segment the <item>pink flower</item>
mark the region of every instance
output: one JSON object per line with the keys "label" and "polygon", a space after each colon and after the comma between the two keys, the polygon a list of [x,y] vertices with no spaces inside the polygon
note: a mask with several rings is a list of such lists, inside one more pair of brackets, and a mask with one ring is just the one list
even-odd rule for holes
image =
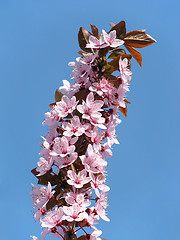
{"label": "pink flower", "polygon": [[108,143],[106,143],[101,146],[101,150],[100,150],[103,157],[104,157],[108,158],[112,156],[112,152],[109,147]]}
{"label": "pink flower", "polygon": [[84,193],[72,192],[68,192],[65,197],[65,199],[68,204],[72,205],[76,203],[85,210],[87,206],[90,206],[91,204],[91,203],[86,197],[85,199],[85,195]]}
{"label": "pink flower", "polygon": [[90,120],[88,119],[92,118],[90,117],[99,118],[99,111],[103,111],[104,110],[100,108],[104,105],[104,102],[100,100],[95,100],[94,102],[94,96],[92,92],[90,92],[87,97],[85,103],[83,100],[82,105],[78,105],[77,108],[78,111],[83,114],[82,117],[82,118]]}
{"label": "pink flower", "polygon": [[114,124],[110,123],[107,127],[107,129],[105,133],[105,135],[107,138],[107,142],[110,148],[115,142],[115,144],[119,144],[119,141],[117,140],[115,135],[116,133]]}
{"label": "pink flower", "polygon": [[91,53],[86,53],[88,54],[83,55],[83,57],[81,57],[79,61],[84,64],[89,64],[93,63],[95,59],[98,55],[98,51],[96,51],[95,54]]}
{"label": "pink flower", "polygon": [[104,184],[102,183],[105,182],[105,176],[103,174],[99,175],[95,178],[94,174],[90,173],[91,181],[92,179],[91,183],[91,187],[94,189],[97,196],[100,196],[98,188],[102,191],[106,192],[110,190],[110,188]]}
{"label": "pink flower", "polygon": [[74,221],[78,222],[88,218],[88,214],[85,212],[83,210],[79,205],[75,203],[76,204],[71,205],[73,206],[67,207],[68,206],[63,206],[64,214],[65,212],[66,216],[63,216],[63,220],[66,220],[70,222]]}
{"label": "pink flower", "polygon": [[80,85],[81,84],[76,83],[72,84],[68,83],[70,82],[66,80],[63,80],[63,84],[64,84],[63,86],[59,87],[59,90],[63,93],[61,94],[65,95],[69,98],[71,98],[75,93],[79,91]]}
{"label": "pink flower", "polygon": [[119,62],[119,68],[121,75],[122,79],[126,82],[128,82],[132,79],[131,78],[132,73],[129,69],[128,59],[126,58],[123,59],[123,61],[120,57]]}
{"label": "pink flower", "polygon": [[39,207],[40,208],[45,207],[47,203],[51,198],[55,192],[54,189],[52,192],[52,188],[50,182],[48,182],[48,184],[47,188],[45,187],[40,187],[32,184],[33,187],[30,193],[32,196],[33,194],[32,201],[34,205]]}
{"label": "pink flower", "polygon": [[107,33],[103,30],[102,31],[102,37],[104,41],[107,45],[108,46],[112,47],[113,48],[119,47],[120,45],[124,44],[124,41],[119,39],[116,39],[116,30],[111,31],[109,34]]}
{"label": "pink flower", "polygon": [[97,238],[102,234],[102,231],[97,229],[91,233],[90,238],[89,240],[101,240],[101,238]]}
{"label": "pink flower", "polygon": [[69,144],[68,139],[64,136],[62,137],[56,137],[54,141],[54,144],[53,149],[50,154],[50,155],[55,156],[65,157],[69,154],[73,153],[75,151],[75,147],[74,145],[70,145],[69,147]]}
{"label": "pink flower", "polygon": [[54,160],[57,162],[58,166],[60,169],[68,166],[75,162],[78,156],[79,155],[75,152],[72,153],[67,155],[68,156],[62,157],[54,157]]}
{"label": "pink flower", "polygon": [[110,220],[106,215],[105,209],[101,204],[99,200],[96,202],[95,209],[96,213],[104,220],[109,222]]}
{"label": "pink flower", "polygon": [[43,175],[48,172],[51,168],[53,164],[53,159],[51,157],[47,160],[42,157],[40,157],[40,161],[37,163],[38,167],[36,169],[37,173],[38,172],[40,173],[36,176],[40,176]]}
{"label": "pink flower", "polygon": [[81,170],[83,171],[80,171],[77,175],[74,171],[70,170],[67,171],[67,176],[71,179],[67,180],[67,182],[68,184],[74,186],[76,188],[82,188],[84,184],[88,183],[91,180],[90,177],[87,177],[87,173],[85,169]]}
{"label": "pink flower", "polygon": [[100,150],[98,149],[101,149],[101,141],[103,140],[104,136],[104,132],[102,131],[98,131],[98,129],[97,127],[93,128],[93,131],[92,129],[88,136],[91,137],[91,140],[93,144],[93,146],[96,152]]}
{"label": "pink flower", "polygon": [[62,118],[66,117],[67,115],[72,113],[76,108],[78,101],[76,101],[76,97],[74,95],[72,98],[68,98],[68,97],[64,95],[61,100],[60,102],[57,102],[54,108],[58,113],[59,117]]}
{"label": "pink flower", "polygon": [[58,111],[54,108],[49,112],[45,113],[45,119],[42,124],[45,125],[47,125],[51,127],[51,126],[55,126],[57,127],[59,119],[60,119]]}
{"label": "pink flower", "polygon": [[71,123],[65,122],[63,122],[62,127],[65,130],[63,134],[65,136],[69,136],[69,137],[74,135],[77,136],[81,136],[85,131],[88,127],[88,125],[82,125],[78,116],[74,116],[71,120]]}
{"label": "pink flower", "polygon": [[103,96],[104,93],[108,92],[109,88],[109,82],[104,78],[98,82],[96,82],[92,83],[92,84],[89,88],[90,91],[95,92],[99,95],[102,96]]}
{"label": "pink flower", "polygon": [[91,35],[89,38],[89,42],[90,43],[86,44],[86,48],[93,48],[94,49],[103,48],[107,47],[107,44],[103,44],[105,43],[102,37],[99,38],[101,39],[98,39],[95,37]]}
{"label": "pink flower", "polygon": [[101,113],[97,112],[96,114],[96,118],[95,115],[93,118],[92,114],[89,120],[91,124],[102,129],[106,129],[106,126],[104,125],[105,121],[105,118],[104,117],[100,117],[102,116]]}
{"label": "pink flower", "polygon": [[[33,235],[29,236],[34,240],[38,240],[40,239],[35,236],[31,236]],[[45,238],[43,236],[41,240],[45,240]]]}
{"label": "pink flower", "polygon": [[47,214],[41,221],[41,226],[44,227],[48,228],[52,228],[61,223],[63,216],[64,215],[62,207],[56,207],[53,211]]}
{"label": "pink flower", "polygon": [[87,148],[87,152],[88,156],[82,155],[84,156],[80,156],[80,158],[87,172],[97,173],[102,172],[104,171],[104,167],[108,164],[107,163],[99,154],[94,152],[92,146],[89,144]]}
{"label": "pink flower", "polygon": [[127,92],[126,88],[124,88],[122,84],[121,84],[118,89],[117,92],[118,97],[117,97],[116,101],[118,105],[124,108],[126,107],[126,105],[124,101],[126,90]]}

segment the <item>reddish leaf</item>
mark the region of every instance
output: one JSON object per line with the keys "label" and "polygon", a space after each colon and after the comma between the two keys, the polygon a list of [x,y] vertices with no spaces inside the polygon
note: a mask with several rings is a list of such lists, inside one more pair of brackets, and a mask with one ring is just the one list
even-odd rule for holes
{"label": "reddish leaf", "polygon": [[126,99],[124,99],[124,102],[130,104],[132,103]]}
{"label": "reddish leaf", "polygon": [[110,22],[111,29],[112,28],[116,25],[116,23]]}
{"label": "reddish leaf", "polygon": [[55,101],[57,102],[61,101],[61,99],[63,95],[58,89],[56,89],[55,96]]}
{"label": "reddish leaf", "polygon": [[124,108],[120,106],[119,105],[119,110],[122,112],[125,117],[127,117],[127,106]]}
{"label": "reddish leaf", "polygon": [[107,47],[105,48],[101,48],[99,51],[99,57],[101,57],[106,56],[109,51],[109,48]]}
{"label": "reddish leaf", "polygon": [[39,180],[38,179],[38,184],[47,186],[48,184],[48,182],[50,182],[52,186],[53,186],[59,183],[59,181],[58,176],[54,175],[54,176],[52,175],[48,172],[45,174],[41,176],[36,176],[39,174],[40,173],[36,171],[36,168],[35,168],[31,170],[32,174],[35,175]]}
{"label": "reddish leaf", "polygon": [[118,89],[118,88],[120,84],[121,83],[120,78],[115,77],[114,75],[110,75],[108,79],[108,81],[114,84],[114,87]]}
{"label": "reddish leaf", "polygon": [[81,51],[78,51],[79,56],[80,55],[83,55],[84,53],[84,52],[80,50]]}
{"label": "reddish leaf", "polygon": [[82,27],[80,27],[78,34],[78,39],[79,45],[82,50],[86,52],[91,52],[93,51],[89,48],[86,48],[86,44],[89,43],[89,37],[91,34],[91,33]]}
{"label": "reddish leaf", "polygon": [[86,240],[86,238],[87,240],[86,235],[84,235],[80,236],[77,240]]}
{"label": "reddish leaf", "polygon": [[149,34],[145,33],[145,31],[143,30],[135,30],[137,31],[132,31],[126,34],[125,39],[124,37],[125,45],[126,45],[137,48],[141,48],[146,47],[156,42],[156,40],[152,38]]}
{"label": "reddish leaf", "polygon": [[116,34],[117,38],[121,39],[125,39],[124,38],[126,34],[126,30],[125,21],[122,21],[112,27],[110,31],[110,32],[114,30],[116,30]]}
{"label": "reddish leaf", "polygon": [[71,231],[67,231],[65,234],[63,239],[66,240],[77,240],[77,238],[76,234],[72,234],[72,232]]}
{"label": "reddish leaf", "polygon": [[49,107],[52,108],[56,105],[56,102],[54,103],[49,104]]}
{"label": "reddish leaf", "polygon": [[57,205],[57,203],[58,203],[56,199],[50,199],[46,205],[46,207],[47,211],[48,211],[53,208],[53,207]]}
{"label": "reddish leaf", "polygon": [[89,91],[89,90],[85,88],[83,89],[82,89],[75,94],[76,99],[80,101],[78,102],[81,103],[83,99],[84,100],[85,100],[87,95],[88,95]]}
{"label": "reddish leaf", "polygon": [[99,30],[95,25],[91,24],[90,24],[92,32],[93,35],[97,38],[99,38]]}
{"label": "reddish leaf", "polygon": [[142,58],[141,53],[137,51],[137,50],[130,46],[126,46],[125,44],[125,46],[127,49],[129,51],[139,64],[141,68],[142,62]]}

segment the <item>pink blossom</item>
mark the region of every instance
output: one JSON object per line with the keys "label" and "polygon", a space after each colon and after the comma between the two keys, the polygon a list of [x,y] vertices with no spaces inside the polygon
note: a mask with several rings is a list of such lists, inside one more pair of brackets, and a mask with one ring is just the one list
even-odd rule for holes
{"label": "pink blossom", "polygon": [[115,127],[111,122],[107,127],[107,129],[105,133],[105,135],[107,138],[107,142],[110,148],[114,143],[116,144],[119,144],[119,142],[116,138],[116,137],[115,133],[116,135]]}
{"label": "pink blossom", "polygon": [[91,53],[86,53],[88,54],[83,55],[83,57],[81,57],[79,61],[84,64],[89,64],[93,63],[95,59],[98,55],[98,51],[96,51],[95,54]]}
{"label": "pink blossom", "polygon": [[105,118],[100,116],[102,116],[102,114],[98,112],[97,111],[96,116],[91,115],[90,119],[89,120],[91,124],[102,129],[106,129],[106,126],[104,125],[105,121]]}
{"label": "pink blossom", "polygon": [[80,171],[77,175],[74,171],[70,170],[67,171],[67,176],[71,179],[67,180],[67,182],[68,184],[73,186],[77,188],[82,188],[84,184],[88,183],[90,181],[90,177],[85,176],[87,175],[87,173],[85,169],[82,169],[84,170]]}
{"label": "pink blossom", "polygon": [[45,206],[46,206],[47,203],[51,198],[55,192],[56,191],[52,190],[51,184],[49,181],[48,184],[47,188],[43,186],[41,187],[37,186],[33,184],[32,185],[33,187],[30,193],[30,194],[34,196],[32,196],[32,201],[34,205],[39,207],[41,208]]}
{"label": "pink blossom", "polygon": [[95,100],[94,102],[94,96],[92,92],[90,92],[87,97],[85,103],[83,100],[82,105],[78,105],[77,108],[78,111],[83,114],[82,117],[82,118],[90,120],[89,119],[92,117],[97,118],[101,117],[99,115],[99,111],[103,111],[104,110],[100,108],[104,105],[104,102],[100,100]]}
{"label": "pink blossom", "polygon": [[86,208],[87,207],[91,205],[91,203],[87,198],[86,199],[84,195],[85,195],[84,193],[72,192],[68,192],[65,197],[65,199],[68,204],[72,205],[76,203],[85,210]]}
{"label": "pink blossom", "polygon": [[98,128],[96,127],[94,127],[92,131],[91,129],[91,134],[90,132],[89,137],[91,137],[91,140],[93,144],[93,146],[96,152],[100,150],[98,149],[101,149],[101,141],[103,140],[104,136],[104,132],[102,131],[98,131]]}
{"label": "pink blossom", "polygon": [[57,157],[59,156],[54,157],[54,160],[57,162],[58,166],[60,169],[68,166],[75,162],[78,156],[79,155],[75,152],[72,153],[67,155],[68,156],[62,157]]}
{"label": "pink blossom", "polygon": [[90,173],[91,181],[92,179],[91,183],[91,187],[94,189],[97,196],[100,196],[98,188],[102,191],[105,192],[109,191],[110,189],[109,187],[102,183],[105,182],[105,176],[103,174],[99,175],[96,177],[95,178],[94,174]]}
{"label": "pink blossom", "polygon": [[41,221],[41,223],[42,227],[51,228],[52,228],[61,223],[63,216],[64,215],[62,207],[56,207],[53,211],[49,212]]}
{"label": "pink blossom", "polygon": [[71,78],[75,80],[78,84],[81,83],[87,83],[88,81],[88,77],[93,74],[93,72],[91,68],[91,64],[88,64],[83,57],[78,57],[77,59],[76,57],[76,62],[71,62],[68,64],[73,70],[71,74]]}
{"label": "pink blossom", "polygon": [[46,210],[43,208],[37,208],[39,209],[35,212],[34,217],[35,220],[39,220],[39,222],[46,213]]}
{"label": "pink blossom", "polygon": [[84,125],[84,126],[82,125],[78,116],[74,116],[71,120],[71,123],[65,122],[63,122],[62,127],[65,131],[64,131],[63,135],[68,136],[73,136],[73,135],[77,136],[81,136],[88,127],[88,125]]}
{"label": "pink blossom", "polygon": [[129,68],[128,60],[129,59],[125,58],[122,60],[120,57],[119,62],[119,68],[121,75],[122,79],[126,82],[128,82],[132,79],[131,78],[132,73]]}
{"label": "pink blossom", "polygon": [[125,95],[125,94],[127,90],[122,86],[124,85],[120,85],[117,91],[118,96],[116,100],[117,104],[122,107],[125,108],[126,106],[125,101],[124,103]]}
{"label": "pink blossom", "polygon": [[102,231],[97,229],[91,233],[90,238],[89,240],[101,240],[101,238],[97,238],[102,234]]}
{"label": "pink blossom", "polygon": [[70,222],[74,221],[78,222],[88,218],[88,214],[85,212],[83,210],[79,205],[75,203],[74,205],[73,203],[73,205],[69,207],[65,206],[63,206],[64,214],[65,212],[66,216],[63,216],[63,219],[68,221]]}
{"label": "pink blossom", "polygon": [[82,155],[84,156],[80,156],[80,158],[87,172],[97,173],[102,172],[104,171],[104,167],[108,164],[107,163],[99,154],[94,152],[92,146],[89,144],[87,148],[87,152],[88,156]]}
{"label": "pink blossom", "polygon": [[104,78],[98,82],[96,82],[92,83],[92,84],[89,88],[90,91],[95,92],[100,96],[103,96],[104,93],[108,92],[109,86],[109,85],[108,81]]}
{"label": "pink blossom", "polygon": [[69,154],[73,153],[75,151],[75,147],[74,145],[70,145],[69,147],[69,144],[68,139],[64,136],[60,137],[55,138],[54,143],[53,149],[50,154],[53,156],[57,156],[64,157],[68,155]]}
{"label": "pink blossom", "polygon": [[95,210],[98,215],[105,221],[108,221],[109,223],[110,220],[106,215],[105,209],[103,208],[101,204],[97,201],[95,206]]}
{"label": "pink blossom", "polygon": [[57,127],[59,119],[60,119],[58,111],[54,108],[49,112],[45,113],[45,119],[42,124],[45,125],[47,125],[51,127],[51,126],[55,126]]}
{"label": "pink blossom", "polygon": [[76,97],[74,95],[72,98],[68,98],[68,97],[64,95],[59,103],[58,101],[54,107],[54,108],[58,113],[59,117],[62,118],[66,117],[67,115],[72,113],[75,109],[77,105],[78,101],[76,101]]}
{"label": "pink blossom", "polygon": [[[29,236],[32,237],[33,240],[38,240],[40,239],[35,236],[31,236],[33,235]],[[45,240],[44,236],[43,238],[42,236],[41,240]]]}
{"label": "pink blossom", "polygon": [[65,95],[69,98],[71,98],[74,94],[78,92],[81,85],[77,83],[72,84],[68,83],[70,82],[66,80],[63,80],[63,84],[64,84],[63,86],[59,87],[59,89],[63,95]]}
{"label": "pink blossom", "polygon": [[108,46],[112,47],[113,48],[119,47],[120,45],[124,44],[124,41],[119,39],[116,39],[116,30],[111,31],[109,34],[107,33],[103,30],[102,31],[102,37],[104,41],[107,45]]}
{"label": "pink blossom", "polygon": [[95,37],[91,35],[89,38],[89,42],[90,43],[86,44],[86,48],[91,48],[96,49],[103,48],[107,47],[107,44],[105,44],[104,40],[101,36],[100,39],[98,39]]}
{"label": "pink blossom", "polygon": [[53,163],[53,159],[50,157],[47,161],[45,158],[41,157],[40,156],[40,161],[37,163],[38,167],[36,169],[37,173],[38,172],[40,173],[36,176],[40,176],[43,175],[49,171],[52,167]]}
{"label": "pink blossom", "polygon": [[104,157],[108,158],[112,156],[112,152],[109,147],[108,143],[104,143],[101,147],[101,150],[100,150],[103,157]]}

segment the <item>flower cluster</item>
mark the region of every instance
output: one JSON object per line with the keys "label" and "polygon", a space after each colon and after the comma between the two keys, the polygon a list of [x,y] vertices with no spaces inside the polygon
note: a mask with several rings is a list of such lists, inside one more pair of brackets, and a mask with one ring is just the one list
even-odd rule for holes
{"label": "flower cluster", "polygon": [[[79,238],[82,240],[100,240],[101,230],[97,229],[96,225],[101,218],[106,221],[109,221],[106,211],[108,205],[107,200],[107,193],[110,189],[106,184],[106,169],[107,163],[106,159],[112,156],[112,145],[119,143],[117,139],[115,128],[121,121],[119,118],[119,110],[125,114],[127,109],[126,105],[128,102],[125,95],[129,88],[129,84],[131,79],[130,62],[130,55],[126,54],[124,49],[117,49],[124,43],[123,39],[118,39],[115,29],[107,33],[103,30],[100,36],[97,35],[97,29],[93,24],[95,34],[90,36],[84,48],[89,52],[80,52],[81,56],[76,58],[76,62],[70,62],[69,65],[72,69],[71,77],[76,82],[72,83],[66,80],[63,81],[63,85],[56,92],[55,98],[56,102],[50,105],[51,110],[45,114],[45,119],[42,125],[48,125],[49,131],[45,137],[43,137],[42,148],[39,161],[36,168],[32,170],[33,174],[39,179],[38,183],[42,185],[41,187],[34,185],[31,192],[33,205],[35,210],[34,218],[39,221],[43,229],[42,233],[44,240],[46,235],[51,233],[53,237],[68,240],[78,239],[79,231],[82,230],[85,234]],[[119,71],[119,76],[117,77],[111,74],[115,71]],[[79,41],[81,47],[83,39],[79,33]],[[36,236],[31,236],[33,240],[38,240]],[[109,59],[113,59],[109,63],[107,55],[109,53]]]}

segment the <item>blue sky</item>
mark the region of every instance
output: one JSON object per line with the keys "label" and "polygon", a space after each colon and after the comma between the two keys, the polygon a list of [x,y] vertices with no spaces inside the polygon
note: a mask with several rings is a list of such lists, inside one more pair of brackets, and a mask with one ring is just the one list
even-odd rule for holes
{"label": "blue sky", "polygon": [[173,240],[180,240],[180,179],[179,142],[180,130],[179,121],[180,113],[179,108],[180,98],[179,89],[180,85],[179,68],[179,52],[180,27],[179,14],[180,4],[178,0],[126,1],[111,0],[95,1],[25,0],[0,0],[0,70],[1,92],[0,96],[1,112],[1,135],[0,139],[1,153],[0,184],[1,194],[0,203],[1,209],[0,213],[1,239],[6,240],[28,240],[31,234],[40,236],[40,228],[33,218],[30,197],[31,183],[36,183],[36,179],[29,171],[36,166],[40,149],[41,135],[45,135],[47,129],[41,125],[44,118],[44,113],[49,110],[48,104],[54,101],[54,91],[61,85],[63,79],[70,79],[71,70],[67,65],[69,61],[74,61],[79,50],[77,39],[77,33],[80,26],[89,29],[89,23],[94,24],[108,31],[110,22],[126,21],[128,31],[146,29],[149,34],[157,40],[156,44],[140,50],[143,57],[143,64],[141,69],[133,59],[132,64],[133,77],[128,98],[132,103],[129,107],[127,120],[122,116],[122,121],[117,130],[118,138],[121,144],[113,147],[113,158],[108,160],[108,183],[111,188],[109,195],[109,206],[108,210],[111,223],[102,222],[99,226],[103,231],[103,237],[109,240]]}

